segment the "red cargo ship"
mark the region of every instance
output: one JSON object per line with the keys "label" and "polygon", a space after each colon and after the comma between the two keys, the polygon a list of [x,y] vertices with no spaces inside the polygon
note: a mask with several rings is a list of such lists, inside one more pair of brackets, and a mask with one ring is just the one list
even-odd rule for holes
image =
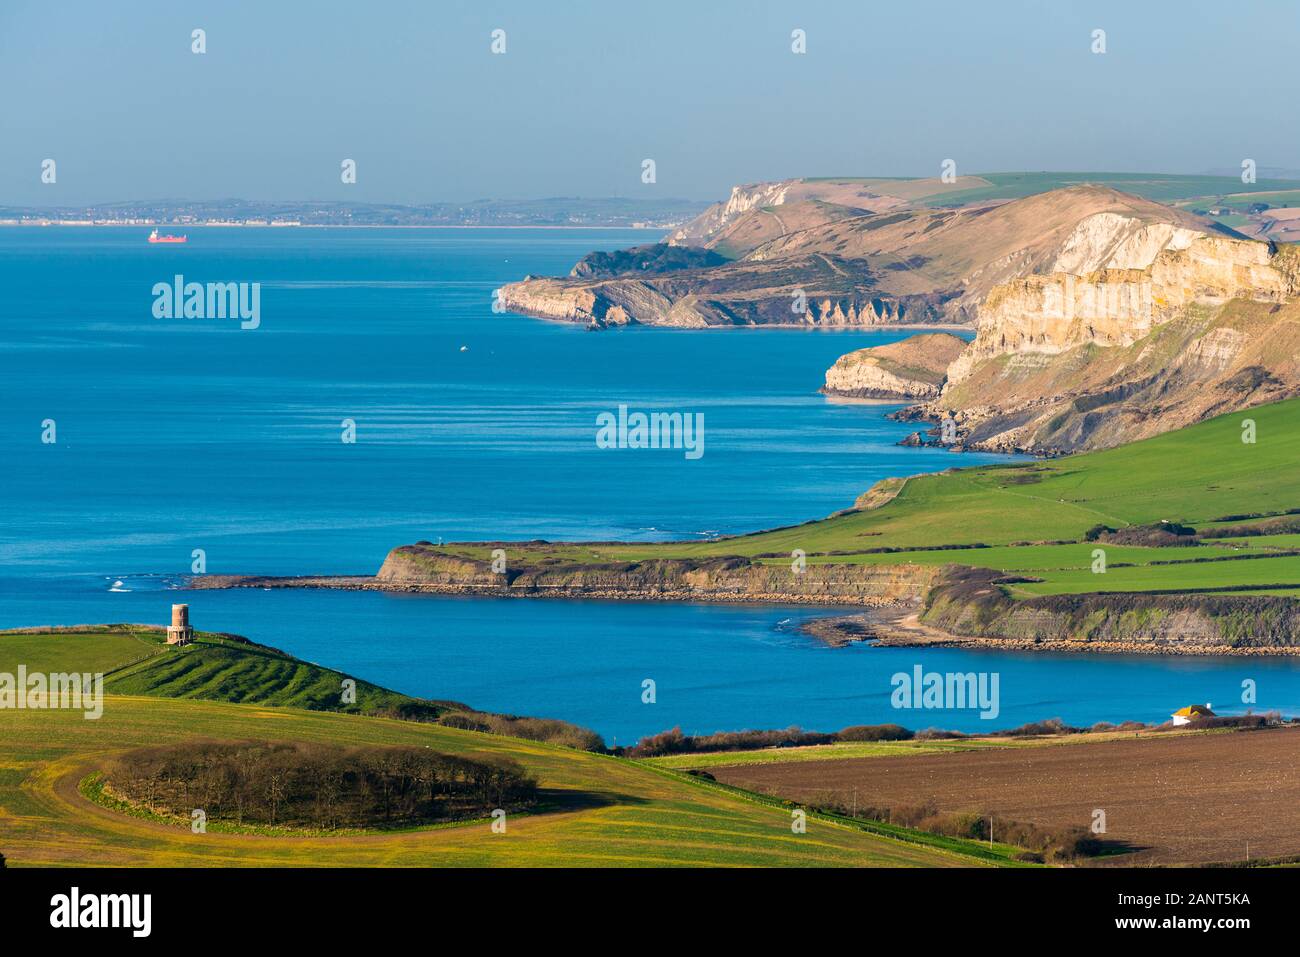
{"label": "red cargo ship", "polygon": [[157,229],[153,229],[148,238],[148,243],[186,243],[188,238],[184,235],[177,236],[169,235],[159,236]]}

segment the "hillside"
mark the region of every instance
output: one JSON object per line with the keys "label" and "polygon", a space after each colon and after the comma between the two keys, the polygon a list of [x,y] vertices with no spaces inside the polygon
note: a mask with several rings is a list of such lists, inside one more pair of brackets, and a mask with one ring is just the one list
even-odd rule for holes
{"label": "hillside", "polygon": [[718,325],[852,325],[972,323],[979,303],[998,284],[1036,273],[1146,267],[1166,246],[1183,246],[1194,236],[1213,235],[1222,229],[1211,220],[1098,185],[1080,185],[1006,202],[989,202],[956,208],[929,208],[899,196],[847,196],[858,184],[821,184],[820,196],[835,196],[837,204],[822,198],[791,201],[791,190],[756,189],[750,194],[734,194],[729,204],[672,239],[693,238],[704,250],[733,257],[733,261],[715,266],[658,273],[648,268],[633,276],[585,275],[551,279],[532,277],[502,287],[502,303],[513,312],[604,326],[635,324],[698,327]]}
{"label": "hillside", "polygon": [[709,246],[741,215],[756,208],[786,206],[802,203],[822,203],[869,212],[884,212],[909,206],[962,207],[1024,198],[1036,194],[1088,184],[1099,185],[1159,203],[1182,207],[1220,219],[1232,218],[1231,226],[1254,221],[1247,213],[1254,205],[1296,206],[1289,198],[1300,195],[1300,183],[1293,179],[1266,178],[1244,185],[1238,175],[1196,175],[1100,172],[1009,172],[957,177],[948,184],[939,178],[819,177],[735,186],[726,200],[712,205],[670,235],[669,242],[694,246]]}
{"label": "hillside", "polygon": [[[1178,650],[1169,643],[1185,639],[1184,650],[1300,648],[1300,521],[1289,516],[1300,507],[1300,398],[1228,415],[1117,448],[1029,464],[961,469],[885,482],[856,508],[803,525],[712,541],[653,544],[509,542],[405,545],[391,551],[375,583],[380,587],[455,593],[730,601],[774,600],[925,608],[936,624],[972,638],[1127,643],[1130,650]],[[490,551],[505,548],[511,570],[504,576],[491,574]],[[1190,527],[1186,538],[1161,532],[1165,522]],[[974,576],[960,570],[973,567],[993,572]]]}
{"label": "hillside", "polygon": [[[792,835],[790,810],[780,802],[720,787],[686,774],[554,745],[412,721],[273,705],[109,693],[104,698],[102,716],[92,721],[73,709],[6,709],[0,713],[0,848],[9,866],[540,866],[964,866],[1008,861],[1011,850],[893,828],[886,837],[868,824],[854,825],[810,812],[806,835]],[[493,832],[487,821],[348,835],[230,833],[211,829],[206,833],[119,810],[96,797],[96,776],[123,749],[198,741],[323,742],[336,745],[401,745],[428,748],[442,754],[514,760],[540,782],[542,804],[532,812],[511,815],[505,835]],[[67,631],[0,635],[0,673],[84,670],[131,662],[141,652],[160,659],[182,659],[183,649],[151,650],[149,637],[112,625]],[[263,701],[292,701],[299,678],[279,671],[275,681],[259,681]],[[262,669],[259,647],[232,642],[225,649],[246,655],[251,670]]]}
{"label": "hillside", "polygon": [[956,418],[958,445],[972,448],[1056,453],[1117,445],[1230,412],[1278,400],[1300,393],[1300,323],[1300,254],[1295,247],[1201,236],[1165,249],[1146,267],[1077,272],[1067,270],[1025,277],[995,288],[981,304],[976,339],[949,368],[942,394],[917,411],[925,418]]}
{"label": "hillside", "polygon": [[[399,717],[433,719],[450,710],[460,710],[464,707],[446,702],[422,701],[295,658],[279,650],[234,637],[197,633],[194,641],[184,647],[164,648],[164,652],[116,671],[106,680],[106,691],[115,694],[241,702],[368,715],[384,714]],[[355,682],[355,700],[345,700],[342,693],[344,679]]]}
{"label": "hillside", "polygon": [[966,749],[926,754],[922,749],[880,749],[877,754],[857,755],[849,748],[824,747],[738,754],[682,755],[673,766],[706,767],[720,782],[792,800],[818,803],[853,794],[878,817],[905,820],[908,809],[929,801],[937,813],[962,814],[980,808],[979,818],[1002,820],[1000,834],[1035,826],[1056,837],[1088,821],[1077,809],[1104,807],[1110,820],[1095,857],[1076,857],[1075,866],[1190,866],[1269,861],[1294,865],[1300,858],[1299,810],[1300,780],[1293,771],[1300,754],[1300,728],[1284,727],[1257,731],[1127,732],[1121,735],[1087,734],[972,743]]}

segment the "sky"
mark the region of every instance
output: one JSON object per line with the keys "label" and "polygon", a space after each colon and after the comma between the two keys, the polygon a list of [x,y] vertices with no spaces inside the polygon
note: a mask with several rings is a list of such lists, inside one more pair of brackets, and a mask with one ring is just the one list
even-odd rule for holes
{"label": "sky", "polygon": [[[1294,64],[1300,61],[1300,3],[1261,0],[1153,2],[787,0],[527,0],[520,2],[413,0],[137,0],[0,0],[0,205],[63,205],[160,198],[420,202],[573,196],[720,198],[735,184],[802,176],[932,176],[951,158],[959,174],[1019,170],[1206,172],[1254,159],[1260,167],[1300,168]],[[41,183],[42,161],[56,160],[56,183]],[[356,183],[340,182],[344,159],[356,160]],[[505,54],[492,53],[492,31],[505,30]],[[206,32],[206,53],[191,52],[195,28]],[[806,34],[806,54],[791,52],[795,29]],[[655,161],[655,183],[641,182],[644,159]],[[1105,30],[1105,53],[1093,53],[1093,31]]]}

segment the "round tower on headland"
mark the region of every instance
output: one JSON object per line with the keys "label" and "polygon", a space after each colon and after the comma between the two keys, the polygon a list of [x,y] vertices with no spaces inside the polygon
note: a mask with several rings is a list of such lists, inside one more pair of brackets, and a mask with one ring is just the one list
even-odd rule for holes
{"label": "round tower on headland", "polygon": [[188,604],[172,604],[172,612],[171,623],[167,630],[167,644],[184,645],[193,640],[193,630],[189,623]]}

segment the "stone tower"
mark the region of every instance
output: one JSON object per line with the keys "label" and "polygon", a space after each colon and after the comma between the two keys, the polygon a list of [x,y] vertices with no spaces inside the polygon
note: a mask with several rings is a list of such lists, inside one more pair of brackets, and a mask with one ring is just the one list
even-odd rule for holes
{"label": "stone tower", "polygon": [[167,630],[167,643],[177,645],[188,644],[193,638],[193,630],[189,623],[188,604],[173,604],[171,623]]}

